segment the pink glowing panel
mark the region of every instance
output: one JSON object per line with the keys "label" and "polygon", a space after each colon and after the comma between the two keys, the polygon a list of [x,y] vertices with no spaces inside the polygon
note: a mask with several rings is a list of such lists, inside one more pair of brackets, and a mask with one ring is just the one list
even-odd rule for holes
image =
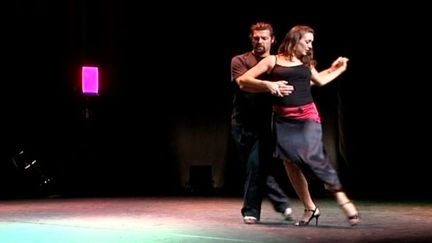
{"label": "pink glowing panel", "polygon": [[99,74],[98,67],[83,66],[82,69],[82,93],[85,94],[96,94],[97,96],[99,89]]}

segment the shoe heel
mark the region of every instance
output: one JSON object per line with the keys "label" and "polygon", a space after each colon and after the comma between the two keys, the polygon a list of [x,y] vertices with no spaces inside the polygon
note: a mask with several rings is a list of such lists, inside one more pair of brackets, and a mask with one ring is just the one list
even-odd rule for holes
{"label": "shoe heel", "polygon": [[[347,202],[340,204],[340,206],[347,216],[348,224],[349,222],[350,226],[354,226],[360,223],[360,217],[358,212],[356,208],[355,207],[354,203],[351,201],[347,201]],[[348,213],[345,208],[346,204],[347,206],[348,204],[352,204],[356,212],[356,213],[352,215],[348,215]]]}
{"label": "shoe heel", "polygon": [[316,226],[318,226],[318,219],[320,215],[319,209],[317,208],[313,209],[315,210],[308,209],[304,209],[305,213],[309,212],[313,212],[312,213],[307,220],[305,219],[303,219],[299,221],[294,224],[296,226],[305,226],[309,225],[310,221],[315,218],[316,222]]}
{"label": "shoe heel", "polygon": [[354,214],[356,215],[350,216],[348,218],[348,223],[352,226],[354,226],[360,223],[360,216],[358,214]]}

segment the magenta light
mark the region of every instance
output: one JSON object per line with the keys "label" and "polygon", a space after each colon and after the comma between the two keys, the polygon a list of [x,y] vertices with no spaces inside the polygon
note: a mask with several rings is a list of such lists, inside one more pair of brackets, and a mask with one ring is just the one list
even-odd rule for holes
{"label": "magenta light", "polygon": [[98,67],[83,66],[82,69],[82,93],[85,94],[95,94],[97,95],[99,91],[99,74]]}

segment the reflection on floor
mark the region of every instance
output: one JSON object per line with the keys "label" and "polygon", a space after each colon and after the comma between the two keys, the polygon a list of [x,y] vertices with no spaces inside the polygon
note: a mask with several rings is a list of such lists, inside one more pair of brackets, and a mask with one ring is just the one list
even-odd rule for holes
{"label": "reflection on floor", "polygon": [[[419,242],[432,241],[432,203],[424,202],[390,202],[356,201],[362,217],[362,223],[354,227],[349,226],[345,217],[334,201],[329,199],[318,199],[321,215],[318,226],[297,227],[291,222],[284,221],[281,216],[273,211],[269,202],[264,201],[261,221],[255,225],[244,225],[240,214],[241,198],[197,197],[141,197],[137,198],[92,198],[21,200],[0,201],[0,243],[39,242],[105,242],[263,242],[328,242],[336,240],[340,242]],[[301,204],[296,199],[293,203],[294,216],[299,217],[303,211]]]}

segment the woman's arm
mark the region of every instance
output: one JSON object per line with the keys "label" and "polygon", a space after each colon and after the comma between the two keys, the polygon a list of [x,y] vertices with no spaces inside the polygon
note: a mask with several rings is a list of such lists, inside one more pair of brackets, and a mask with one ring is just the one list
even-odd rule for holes
{"label": "woman's arm", "polygon": [[339,57],[332,63],[331,67],[327,69],[320,72],[318,72],[313,66],[311,69],[312,75],[311,79],[316,85],[321,86],[322,86],[332,81],[346,70],[348,59],[349,58],[343,57]]}
{"label": "woman's arm", "polygon": [[241,89],[248,92],[269,92],[274,95],[281,96],[290,94],[294,88],[290,85],[287,85],[288,82],[282,80],[280,81],[273,82],[266,80],[257,79],[261,74],[267,73],[271,71],[275,65],[276,59],[274,55],[267,57],[263,59],[253,67],[246,72],[242,75],[235,79]]}

